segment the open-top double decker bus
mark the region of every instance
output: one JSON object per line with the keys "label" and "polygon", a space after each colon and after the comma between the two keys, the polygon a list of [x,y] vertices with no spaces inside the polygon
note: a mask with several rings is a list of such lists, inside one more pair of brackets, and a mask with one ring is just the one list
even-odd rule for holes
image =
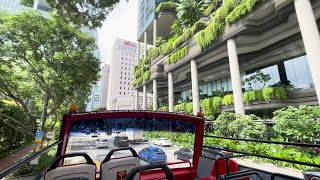
{"label": "open-top double decker bus", "polygon": [[[255,156],[315,167],[320,168],[319,164],[306,163],[254,154],[224,148],[221,152],[229,155],[225,156],[210,156],[206,153],[203,153],[203,149],[216,149],[215,152],[219,151],[219,147],[203,144],[203,138],[219,138],[204,135],[204,119],[201,117],[190,116],[181,114],[160,112],[144,111],[110,111],[104,112],[69,113],[63,117],[59,141],[39,152],[17,163],[4,171],[0,172],[0,178],[4,177],[25,164],[32,159],[44,153],[54,146],[58,144],[56,159],[40,174],[33,179],[56,180],[88,180],[125,180],[139,179],[143,180],[164,179],[191,180],[195,179],[204,180],[230,179],[253,180],[257,179],[276,180],[293,180],[302,178],[292,176],[283,172],[270,172],[266,170],[246,166],[238,164],[235,159],[245,156]],[[112,136],[111,131],[116,129],[122,132],[132,128],[139,129],[139,133],[143,132],[145,141],[138,143],[123,143],[124,147],[115,146],[114,140],[127,142],[126,133],[120,133],[116,136]],[[313,147],[317,147],[320,145],[308,144],[304,144],[282,143],[286,145],[295,145]],[[257,143],[276,143],[281,144],[280,142],[260,141]],[[307,179],[315,180],[319,177],[314,176]],[[247,141],[256,141],[247,139],[237,139]],[[155,139],[160,140],[160,143],[155,143]],[[101,146],[96,145],[101,142]],[[233,152],[233,154],[229,153],[224,152]]]}

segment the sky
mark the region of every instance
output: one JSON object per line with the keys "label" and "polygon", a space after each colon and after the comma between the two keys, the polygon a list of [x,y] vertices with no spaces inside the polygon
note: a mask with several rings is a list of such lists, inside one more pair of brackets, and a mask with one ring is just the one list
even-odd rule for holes
{"label": "sky", "polygon": [[109,63],[111,62],[111,53],[112,47],[117,37],[118,38],[128,40],[133,42],[137,42],[138,10],[138,0],[130,0],[128,3],[126,0],[122,0],[116,7],[108,16],[104,22],[102,27],[98,31],[98,44],[102,58],[102,62]]}

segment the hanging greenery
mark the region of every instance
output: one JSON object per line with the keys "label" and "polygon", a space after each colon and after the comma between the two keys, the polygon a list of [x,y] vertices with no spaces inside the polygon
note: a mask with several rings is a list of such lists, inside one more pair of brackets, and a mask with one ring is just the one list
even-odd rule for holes
{"label": "hanging greenery", "polygon": [[197,42],[200,48],[203,50],[207,47],[214,41],[216,40],[223,31],[225,26],[225,19],[228,15],[230,13],[234,10],[234,8],[238,6],[241,2],[241,0],[229,0],[224,3],[213,15],[211,22],[204,30],[200,31],[199,35],[197,37]]}
{"label": "hanging greenery", "polygon": [[222,102],[223,100],[223,103],[227,106],[234,104],[233,103],[233,95],[231,94],[227,94],[229,95],[224,96]]}
{"label": "hanging greenery", "polygon": [[207,8],[203,13],[205,16],[208,16],[215,11],[217,7],[220,3],[220,0],[212,0]]}
{"label": "hanging greenery", "polygon": [[159,107],[158,111],[168,111],[168,106],[162,106],[160,107]]}
{"label": "hanging greenery", "polygon": [[177,4],[174,2],[170,2],[171,1],[167,2],[161,2],[155,10],[156,13],[158,13],[162,11],[168,11],[172,12],[171,11],[175,12],[176,10]]}
{"label": "hanging greenery", "polygon": [[185,46],[181,49],[172,54],[167,58],[167,62],[170,64],[176,63],[176,62],[181,60],[186,56],[188,55],[189,51],[189,46],[187,46],[189,45]]}
{"label": "hanging greenery", "polygon": [[146,71],[143,75],[143,80],[147,81],[148,80],[149,80],[151,75],[151,71],[150,70]]}
{"label": "hanging greenery", "polygon": [[185,113],[192,115],[193,113],[193,102],[189,102],[191,103],[185,103],[184,109],[185,111]]}
{"label": "hanging greenery", "polygon": [[262,0],[245,0],[242,4],[238,6],[227,16],[225,20],[228,25],[233,24],[231,23],[235,22],[243,16],[247,14],[252,11],[253,7],[260,1],[264,1]]}

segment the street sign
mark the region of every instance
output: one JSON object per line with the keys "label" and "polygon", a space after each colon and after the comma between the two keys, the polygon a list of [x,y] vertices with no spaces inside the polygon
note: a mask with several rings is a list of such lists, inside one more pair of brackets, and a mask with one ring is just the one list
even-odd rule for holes
{"label": "street sign", "polygon": [[35,142],[37,143],[41,143],[42,142],[43,132],[44,131],[37,131],[36,133]]}
{"label": "street sign", "polygon": [[46,136],[48,139],[53,139],[54,135],[54,131],[49,131]]}

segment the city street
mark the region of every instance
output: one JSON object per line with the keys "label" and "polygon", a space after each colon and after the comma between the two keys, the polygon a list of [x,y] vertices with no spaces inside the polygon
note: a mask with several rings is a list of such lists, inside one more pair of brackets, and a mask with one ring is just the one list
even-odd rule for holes
{"label": "city street", "polygon": [[[71,133],[68,144],[66,153],[82,152],[86,153],[95,161],[102,162],[106,156],[112,149],[115,149],[119,147],[113,146],[113,139],[111,135],[107,135],[103,132],[98,132],[98,137],[92,137],[93,133],[88,135],[81,133]],[[170,163],[183,162],[174,158],[174,151],[175,151],[181,148],[175,146],[167,147],[162,147],[158,146],[166,153],[167,159],[166,163]],[[133,144],[129,145],[138,153],[141,150],[149,146],[155,146],[153,141],[144,142],[139,144]],[[107,148],[97,148],[95,145],[97,139],[107,139],[109,144]],[[121,157],[130,156],[132,155],[130,151],[122,151],[120,152],[115,152],[112,156],[112,158],[116,158]],[[75,163],[84,162],[84,158],[78,157],[76,158],[70,158],[64,162],[70,164]],[[169,167],[188,167],[190,166],[189,162],[176,165],[172,165]],[[143,165],[150,164],[146,162],[146,161],[140,160],[141,164]]]}

